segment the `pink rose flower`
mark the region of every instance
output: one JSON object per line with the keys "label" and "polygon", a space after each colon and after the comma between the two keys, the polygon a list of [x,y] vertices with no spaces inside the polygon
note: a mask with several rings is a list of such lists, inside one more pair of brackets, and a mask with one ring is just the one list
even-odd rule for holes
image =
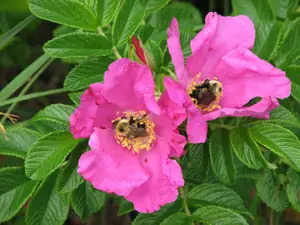
{"label": "pink rose flower", "polygon": [[140,212],[149,213],[156,211],[163,205],[175,201],[178,194],[178,188],[184,185],[181,169],[176,161],[169,158],[171,156],[179,156],[183,154],[183,149],[186,142],[185,138],[179,134],[172,120],[165,112],[168,105],[166,101],[160,105],[156,101],[154,94],[155,85],[150,71],[148,67],[131,61],[127,59],[120,59],[111,64],[105,74],[103,83],[97,83],[90,85],[89,89],[85,91],[81,98],[81,103],[70,119],[71,131],[76,138],[89,138],[89,144],[91,150],[83,154],[79,161],[78,173],[91,183],[97,189],[123,196],[129,201],[133,202],[135,209]]}
{"label": "pink rose flower", "polygon": [[[168,47],[175,69],[179,81],[175,81],[168,77],[165,78],[164,83],[169,96],[175,103],[186,109],[188,115],[187,126],[187,130],[188,138],[191,143],[202,143],[206,141],[207,125],[206,121],[226,116],[235,116],[239,117],[250,116],[260,118],[269,118],[269,112],[279,105],[277,98],[283,99],[290,95],[291,85],[284,72],[258,57],[249,50],[253,47],[255,39],[255,31],[254,26],[250,19],[246,16],[226,17],[221,16],[216,13],[210,13],[206,16],[205,23],[205,27],[194,38],[191,42],[191,49],[192,53],[185,62],[180,43],[180,37],[178,23],[174,17],[168,30]],[[248,106],[245,105],[256,97],[261,97],[261,100],[255,104]]]}

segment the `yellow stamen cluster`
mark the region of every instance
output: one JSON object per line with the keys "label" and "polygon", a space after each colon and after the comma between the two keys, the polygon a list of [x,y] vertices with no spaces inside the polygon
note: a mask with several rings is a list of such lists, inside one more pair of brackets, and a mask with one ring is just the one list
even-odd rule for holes
{"label": "yellow stamen cluster", "polygon": [[[220,109],[221,107],[219,104],[220,101],[222,96],[222,93],[221,93],[218,95],[216,95],[216,99],[207,106],[208,105],[199,104],[197,99],[190,97],[190,96],[192,93],[196,88],[196,86],[201,85],[204,81],[199,82],[199,79],[201,75],[200,73],[196,75],[187,89],[187,93],[189,97],[195,106],[203,112],[210,112],[216,109]],[[214,79],[217,80],[217,78]],[[221,86],[221,83],[220,84]]]}
{"label": "yellow stamen cluster", "polygon": [[122,146],[130,150],[134,153],[138,153],[142,150],[147,150],[148,152],[151,148],[153,141],[156,139],[154,129],[155,125],[147,116],[145,111],[140,111],[136,112],[123,112],[124,116],[122,117],[118,117],[114,120],[111,122],[115,123],[122,120],[124,117],[129,121],[130,117],[133,117],[135,121],[139,121],[140,123],[145,125],[145,132],[148,134],[145,136],[139,135],[139,131],[135,130],[135,127],[131,126],[129,126],[129,132],[126,134],[122,133],[115,129],[116,135],[115,133],[115,137],[118,143]]}

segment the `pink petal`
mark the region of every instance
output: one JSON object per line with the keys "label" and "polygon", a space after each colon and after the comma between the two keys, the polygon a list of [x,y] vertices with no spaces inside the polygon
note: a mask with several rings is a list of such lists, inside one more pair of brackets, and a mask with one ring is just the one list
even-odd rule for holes
{"label": "pink petal", "polygon": [[209,13],[206,17],[205,22],[206,22],[205,26],[191,42],[192,55],[187,60],[187,69],[191,78],[200,72],[201,72],[202,79],[210,79],[214,74],[215,69],[224,55],[235,48],[242,47],[250,49],[253,47],[255,38],[255,29],[251,20],[245,16],[225,17],[221,16],[216,13]]}
{"label": "pink petal", "polygon": [[290,94],[291,88],[291,84],[288,78],[286,77],[284,72],[274,67],[269,63],[261,59],[245,48],[239,48],[232,51],[225,56],[224,56],[217,69],[216,75],[223,86],[223,96],[220,103],[223,108],[238,108],[243,106],[249,102],[252,99],[256,97],[264,97],[271,96],[282,99],[288,97]]}
{"label": "pink petal", "polygon": [[164,85],[168,94],[168,95],[172,101],[178,104],[184,104],[187,100],[187,95],[184,88],[179,84],[175,81],[169,77],[166,76],[164,79]]}
{"label": "pink petal", "polygon": [[87,152],[82,155],[79,161],[78,172],[85,179],[93,184],[95,188],[109,193],[113,193],[124,196],[128,194],[137,187],[138,187],[148,180],[149,176],[140,162],[140,157],[138,154],[134,154],[130,151],[122,147],[116,142],[113,132],[106,129],[99,129],[97,127],[91,136],[89,143],[92,150]]}
{"label": "pink petal", "polygon": [[207,120],[214,120],[221,117],[229,116],[240,117],[244,117],[249,116],[259,118],[269,119],[269,115],[270,111],[279,106],[279,104],[276,98],[269,97],[265,97],[257,103],[253,105],[248,107],[236,108],[222,108],[218,110],[208,113],[204,115],[206,121]]}
{"label": "pink petal", "polygon": [[188,137],[188,141],[191,143],[203,143],[206,141],[207,131],[208,128],[207,123],[204,117],[201,113],[199,109],[192,105],[188,109],[188,118],[187,125],[186,129]]}
{"label": "pink petal", "polygon": [[184,181],[182,175],[181,168],[175,160],[170,160],[166,154],[165,149],[169,149],[167,142],[161,139],[159,139],[150,151],[142,153],[142,158],[141,162],[149,175],[149,179],[145,183],[139,187],[135,188],[129,195],[125,196],[126,200],[133,202],[135,209],[140,212],[145,213],[151,213],[158,210],[162,206],[168,203],[175,201],[178,195],[178,188],[184,185]]}
{"label": "pink petal", "polygon": [[185,108],[179,104],[174,103],[170,98],[167,91],[164,91],[161,96],[158,102],[159,105],[162,110],[171,118],[173,122],[175,127],[177,127],[186,119],[187,115]]}
{"label": "pink petal", "polygon": [[103,94],[108,100],[110,102],[118,106],[124,110],[131,110],[135,111],[147,108],[154,113],[159,114],[160,110],[154,96],[154,92],[155,86],[151,72],[147,66],[141,65],[135,62],[132,62],[128,59],[119,59],[110,65],[104,76],[104,85],[105,83]]}
{"label": "pink petal", "polygon": [[101,83],[96,83],[94,84],[93,84],[85,91],[81,97],[81,100],[80,105],[75,111],[70,118],[70,129],[73,134],[75,138],[84,138],[89,137],[92,132],[94,128],[94,120],[96,116],[98,108],[98,105],[104,103],[105,101],[104,97],[102,96],[103,84]]}
{"label": "pink petal", "polygon": [[173,18],[170,25],[168,29],[168,39],[167,41],[169,52],[171,56],[173,64],[174,65],[176,74],[179,80],[183,85],[184,86],[186,86],[187,78],[187,73],[185,72],[184,57],[181,47],[180,39],[179,26],[177,21],[176,18]]}
{"label": "pink petal", "polygon": [[181,157],[184,153],[184,148],[187,142],[185,136],[179,134],[178,130],[174,130],[173,133],[172,137],[171,146],[170,157],[177,157],[177,158]]}

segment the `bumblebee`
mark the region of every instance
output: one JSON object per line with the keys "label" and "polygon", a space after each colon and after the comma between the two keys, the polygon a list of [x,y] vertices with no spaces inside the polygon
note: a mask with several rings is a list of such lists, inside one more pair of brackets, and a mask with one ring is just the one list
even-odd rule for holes
{"label": "bumblebee", "polygon": [[139,137],[147,137],[148,135],[147,129],[145,121],[147,117],[147,114],[145,114],[135,118],[131,115],[127,117],[121,117],[121,118],[114,121],[113,122],[113,126],[116,132],[120,135],[127,138],[132,139]]}
{"label": "bumblebee", "polygon": [[209,107],[212,103],[218,103],[222,94],[222,84],[216,80],[209,80],[207,79],[202,83],[194,86],[193,90],[191,91],[190,95],[189,95],[193,102],[195,104],[201,108],[205,108]]}

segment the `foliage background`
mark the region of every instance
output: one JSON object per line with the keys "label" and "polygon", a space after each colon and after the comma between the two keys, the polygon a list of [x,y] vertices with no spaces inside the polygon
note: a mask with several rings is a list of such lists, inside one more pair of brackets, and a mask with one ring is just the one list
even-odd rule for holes
{"label": "foliage background", "polygon": [[[76,164],[81,153],[86,150],[86,142],[74,141],[68,131],[68,117],[72,112],[83,90],[92,82],[100,81],[104,71],[115,56],[98,41],[90,43],[102,50],[98,53],[82,46],[74,52],[56,49],[62,49],[66,42],[47,42],[55,37],[75,32],[79,30],[32,17],[25,0],[0,0],[0,43],[0,112],[11,112],[20,116],[18,123],[13,125],[4,116],[0,122],[5,125],[9,142],[4,136],[0,136],[0,222],[7,224],[58,224],[130,224],[135,220],[134,225],[145,224],[192,224],[192,217],[197,223],[226,224],[300,224],[300,217],[296,211],[300,211],[300,147],[299,143],[300,127],[300,112],[299,108],[300,96],[300,37],[299,2],[295,0],[218,0],[171,1],[166,7],[167,1],[148,0],[158,7],[149,8],[142,18],[138,13],[132,14],[138,23],[129,25],[128,33],[118,34],[116,25],[103,27],[102,31],[108,38],[113,40],[121,55],[137,59],[136,55],[129,47],[128,35],[134,34],[142,40],[149,52],[152,65],[157,75],[155,80],[159,85],[164,75],[172,68],[165,44],[166,30],[172,17],[176,16],[179,21],[182,33],[181,37],[185,55],[189,55],[189,41],[203,26],[204,17],[210,10],[225,15],[232,15],[244,14],[250,16],[256,27],[256,41],[253,51],[259,56],[286,71],[293,84],[292,96],[281,102],[281,107],[273,111],[271,121],[263,121],[247,118],[225,118],[210,123],[209,142],[203,145],[188,145],[188,152],[181,161],[187,186],[178,201],[151,215],[142,215],[132,211],[132,205],[117,196],[106,195],[93,189],[75,174]],[[82,30],[93,32],[93,24],[84,22],[78,25]],[[24,25],[19,25],[20,31],[17,35],[12,35],[8,32],[25,19]],[[139,4],[133,12],[145,7],[147,0],[141,0]],[[188,204],[193,217],[186,215],[185,205]],[[56,161],[51,163],[46,155],[55,155]],[[114,24],[123,27],[122,20],[115,20]],[[43,56],[44,50],[56,60]],[[48,19],[45,13],[39,14],[33,10],[38,16]],[[44,162],[36,166],[36,157]],[[76,46],[80,46],[81,41],[73,40]],[[88,6],[93,0],[83,0]]]}

